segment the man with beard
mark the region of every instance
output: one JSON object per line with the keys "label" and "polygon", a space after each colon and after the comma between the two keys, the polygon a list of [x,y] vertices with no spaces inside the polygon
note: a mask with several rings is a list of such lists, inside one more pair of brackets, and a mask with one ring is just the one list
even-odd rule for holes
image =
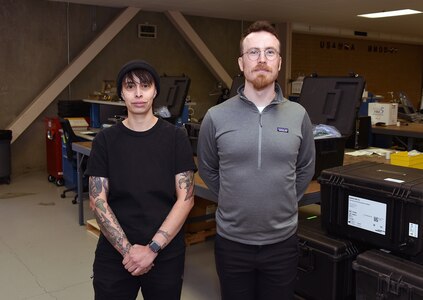
{"label": "man with beard", "polygon": [[210,109],[205,116],[199,133],[198,152],[199,173],[209,188],[218,197],[218,208],[216,213],[217,231],[215,242],[216,267],[220,282],[222,300],[252,300],[293,299],[298,257],[298,240],[296,235],[298,210],[298,202],[303,195],[314,173],[315,149],[311,122],[304,108],[295,102],[291,102],[283,97],[281,87],[275,82],[281,66],[280,44],[276,31],[270,23],[263,21],[257,21],[250,26],[241,38],[238,64],[245,77],[245,84],[240,87],[236,96]]}

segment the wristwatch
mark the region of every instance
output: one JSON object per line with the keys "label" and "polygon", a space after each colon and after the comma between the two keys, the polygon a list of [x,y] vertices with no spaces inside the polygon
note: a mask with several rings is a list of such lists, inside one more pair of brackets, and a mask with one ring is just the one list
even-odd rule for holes
{"label": "wristwatch", "polygon": [[162,250],[161,245],[156,242],[157,241],[151,240],[149,244],[148,245],[149,247],[154,253],[158,253]]}

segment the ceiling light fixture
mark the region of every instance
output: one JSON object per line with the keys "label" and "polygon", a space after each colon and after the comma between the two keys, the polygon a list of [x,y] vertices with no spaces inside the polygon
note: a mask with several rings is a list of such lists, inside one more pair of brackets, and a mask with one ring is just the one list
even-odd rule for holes
{"label": "ceiling light fixture", "polygon": [[380,12],[374,13],[364,14],[358,15],[358,17],[373,18],[379,18],[390,17],[407,15],[423,13],[420,11],[409,9],[403,9],[401,10],[397,10]]}

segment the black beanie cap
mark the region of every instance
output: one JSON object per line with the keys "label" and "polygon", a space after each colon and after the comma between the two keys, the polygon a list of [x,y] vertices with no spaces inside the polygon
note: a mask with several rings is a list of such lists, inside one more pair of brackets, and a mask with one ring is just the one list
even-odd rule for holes
{"label": "black beanie cap", "polygon": [[142,69],[146,71],[152,75],[155,85],[155,87],[157,91],[156,97],[159,95],[160,91],[160,77],[156,71],[150,64],[143,60],[133,60],[128,62],[124,65],[122,67],[118,74],[116,82],[117,92],[118,97],[121,98],[122,86],[122,82],[125,75],[133,70]]}

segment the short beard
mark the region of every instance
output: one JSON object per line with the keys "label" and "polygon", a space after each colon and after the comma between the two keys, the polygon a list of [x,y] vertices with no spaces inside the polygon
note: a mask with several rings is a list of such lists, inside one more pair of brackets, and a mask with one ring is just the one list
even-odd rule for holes
{"label": "short beard", "polygon": [[259,91],[263,90],[264,89],[270,85],[274,83],[275,79],[271,78],[267,78],[267,77],[263,75],[259,75],[252,81],[251,82],[254,88],[255,89]]}

